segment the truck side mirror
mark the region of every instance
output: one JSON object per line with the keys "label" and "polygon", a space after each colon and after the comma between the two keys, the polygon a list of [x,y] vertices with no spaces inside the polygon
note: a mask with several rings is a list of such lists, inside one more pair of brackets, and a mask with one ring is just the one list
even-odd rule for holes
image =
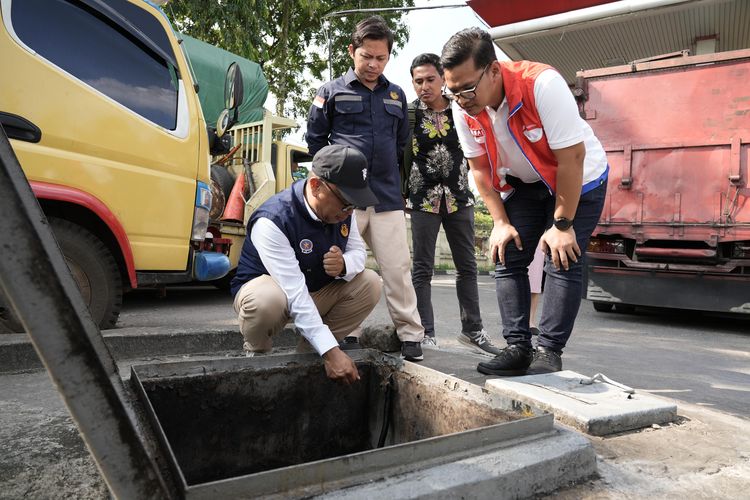
{"label": "truck side mirror", "polygon": [[224,94],[225,108],[218,118],[216,128],[217,135],[220,139],[238,120],[238,109],[244,99],[244,91],[242,73],[237,63],[233,61],[228,68],[226,73]]}
{"label": "truck side mirror", "polygon": [[228,68],[226,73],[224,99],[225,99],[225,108],[231,111],[236,110],[242,103],[244,99],[244,92],[242,74],[240,69],[236,62],[233,62]]}

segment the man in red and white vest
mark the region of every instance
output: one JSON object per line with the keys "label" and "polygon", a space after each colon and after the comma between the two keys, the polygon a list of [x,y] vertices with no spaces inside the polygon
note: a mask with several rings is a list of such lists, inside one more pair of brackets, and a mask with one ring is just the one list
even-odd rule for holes
{"label": "man in red and white vest", "polygon": [[[548,65],[528,61],[498,62],[490,34],[472,27],[455,34],[444,46],[441,58],[445,73],[445,95],[453,101],[456,130],[478,190],[494,221],[490,239],[490,256],[496,264],[496,289],[507,347],[491,361],[478,364],[481,373],[505,376],[555,372],[562,369],[561,355],[573,328],[582,296],[583,261],[588,241],[599,219],[605,198],[608,167],[605,152],[588,124],[579,116],[576,103],[563,77]],[[533,348],[529,326],[530,293],[527,269],[539,243],[546,254],[545,270],[547,274],[537,346]]]}

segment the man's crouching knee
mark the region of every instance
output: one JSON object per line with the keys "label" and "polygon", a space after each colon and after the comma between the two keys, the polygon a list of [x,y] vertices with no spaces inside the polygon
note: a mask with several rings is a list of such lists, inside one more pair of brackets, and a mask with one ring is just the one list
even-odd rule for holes
{"label": "man's crouching knee", "polygon": [[288,318],[286,295],[270,276],[263,275],[247,283],[241,288],[236,297],[234,306],[238,316],[239,327],[245,341],[244,347],[246,351],[263,352],[271,351],[272,343],[271,337],[279,332],[284,326]]}

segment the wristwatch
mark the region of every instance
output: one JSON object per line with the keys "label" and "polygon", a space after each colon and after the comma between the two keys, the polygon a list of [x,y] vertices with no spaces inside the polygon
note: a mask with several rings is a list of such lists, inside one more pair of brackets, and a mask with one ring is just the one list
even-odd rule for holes
{"label": "wristwatch", "polygon": [[565,217],[554,218],[554,225],[558,230],[563,231],[564,231],[570,228],[573,224],[573,220],[565,218]]}

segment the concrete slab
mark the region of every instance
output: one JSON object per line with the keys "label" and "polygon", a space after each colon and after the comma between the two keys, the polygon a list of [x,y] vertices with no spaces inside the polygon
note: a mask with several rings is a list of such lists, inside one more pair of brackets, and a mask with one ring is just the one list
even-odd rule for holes
{"label": "concrete slab", "polygon": [[[366,498],[370,500],[384,500],[426,498],[432,499],[485,498],[513,499],[530,498],[557,490],[564,484],[570,484],[582,481],[596,473],[596,458],[589,442],[579,434],[556,427],[553,432],[531,440],[520,440],[507,447],[478,454],[471,457],[421,469],[410,473],[390,476],[368,483],[320,495],[314,498],[337,499]],[[305,496],[303,492],[294,492],[292,496]]]}
{"label": "concrete slab", "polygon": [[591,435],[602,436],[674,421],[677,416],[677,405],[639,391],[627,392],[623,388],[608,382],[597,381],[587,384],[589,377],[572,371],[562,371],[557,373],[489,380],[484,384],[487,390],[501,394],[554,413],[557,420]]}

